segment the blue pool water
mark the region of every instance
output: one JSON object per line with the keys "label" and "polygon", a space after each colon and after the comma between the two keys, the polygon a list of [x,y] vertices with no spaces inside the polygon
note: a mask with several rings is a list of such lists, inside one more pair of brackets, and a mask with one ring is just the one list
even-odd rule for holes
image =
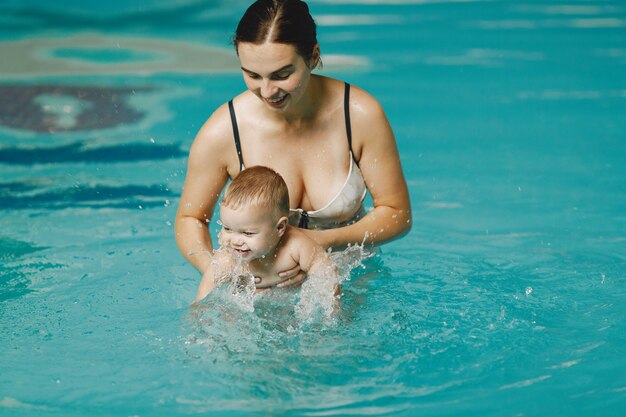
{"label": "blue pool water", "polygon": [[212,110],[244,88],[228,40],[248,1],[114,1],[102,2],[66,1],[64,6],[36,0],[4,0],[0,11],[0,416],[341,416],[622,416],[626,411],[626,18],[626,5],[616,1],[398,1],[344,0],[312,1],[327,74],[365,88],[381,101],[394,128],[411,193],[414,221],[412,232],[353,270],[344,286],[341,310],[332,322],[299,322],[293,318],[293,293],[257,301],[252,313],[228,303],[228,294],[215,293],[220,308],[189,309],[200,277],[181,257],[174,243],[172,224],[186,168],[186,154],[196,131]]}

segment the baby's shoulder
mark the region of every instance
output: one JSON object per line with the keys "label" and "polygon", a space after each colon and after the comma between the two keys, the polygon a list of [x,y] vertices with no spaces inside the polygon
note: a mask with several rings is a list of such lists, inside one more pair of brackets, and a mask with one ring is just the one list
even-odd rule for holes
{"label": "baby's shoulder", "polygon": [[313,253],[318,245],[314,240],[309,237],[301,230],[292,226],[288,226],[288,228],[283,239],[282,249],[291,256],[294,260],[298,262],[302,259],[303,255],[309,255]]}

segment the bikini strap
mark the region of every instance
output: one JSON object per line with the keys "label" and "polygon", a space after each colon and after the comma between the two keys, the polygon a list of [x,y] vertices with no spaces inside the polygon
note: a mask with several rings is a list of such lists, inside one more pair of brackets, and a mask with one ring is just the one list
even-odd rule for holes
{"label": "bikini strap", "polygon": [[240,139],[237,123],[235,112],[232,99],[228,103],[231,120],[236,148],[238,157],[240,164],[240,172],[243,167],[243,161],[241,148]]}
{"label": "bikini strap", "polygon": [[345,120],[347,136],[350,152],[352,152],[352,141],[351,128],[350,117],[349,106],[350,88],[350,84],[346,82],[345,84],[344,103],[344,108]]}

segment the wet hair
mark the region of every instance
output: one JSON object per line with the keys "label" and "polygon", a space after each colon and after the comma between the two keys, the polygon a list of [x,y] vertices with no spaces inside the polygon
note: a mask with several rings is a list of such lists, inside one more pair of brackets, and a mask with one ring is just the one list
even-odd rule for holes
{"label": "wet hair", "polygon": [[272,210],[276,220],[281,217],[289,215],[289,198],[287,186],[282,177],[272,169],[262,166],[255,166],[247,168],[239,173],[231,182],[226,189],[222,201],[221,205],[231,209],[236,210],[249,205],[268,207],[269,210]]}
{"label": "wet hair", "polygon": [[293,45],[299,54],[306,62],[310,62],[313,56],[314,48],[317,43],[316,30],[316,25],[305,2],[300,0],[257,0],[246,10],[239,23],[233,41],[236,50],[240,42],[248,42],[258,45],[267,42],[272,42]]}

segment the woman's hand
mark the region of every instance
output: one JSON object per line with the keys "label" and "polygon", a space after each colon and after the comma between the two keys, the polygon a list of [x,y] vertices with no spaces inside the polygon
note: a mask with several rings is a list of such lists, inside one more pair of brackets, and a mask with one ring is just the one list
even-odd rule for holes
{"label": "woman's hand", "polygon": [[299,265],[298,265],[286,271],[281,272],[278,274],[281,279],[284,279],[280,283],[276,285],[279,288],[287,287],[300,284],[306,277],[306,273],[301,269]]}

